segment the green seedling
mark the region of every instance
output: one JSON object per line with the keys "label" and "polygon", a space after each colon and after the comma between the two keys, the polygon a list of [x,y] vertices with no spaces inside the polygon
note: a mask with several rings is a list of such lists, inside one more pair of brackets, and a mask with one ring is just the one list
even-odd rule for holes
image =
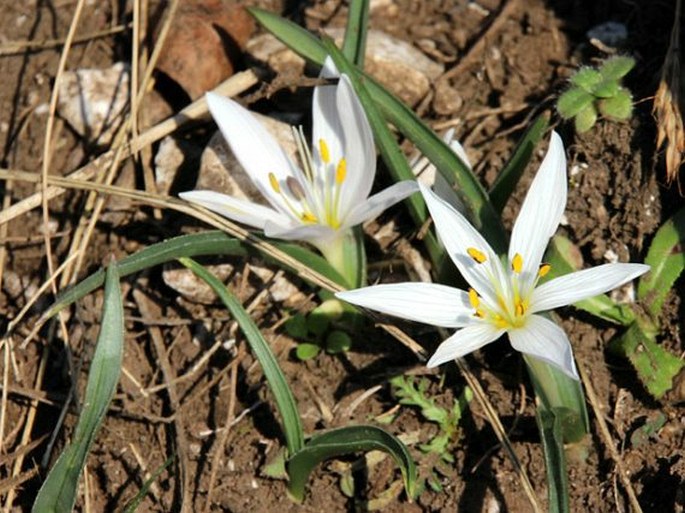
{"label": "green seedling", "polygon": [[462,415],[473,396],[471,389],[466,387],[458,399],[454,403],[451,409],[438,405],[428,394],[429,379],[424,378],[416,379],[412,377],[398,376],[389,381],[393,388],[393,392],[398,399],[400,404],[418,408],[422,416],[426,421],[436,424],[439,432],[426,443],[418,445],[419,449],[425,454],[432,463],[425,481],[433,490],[438,492],[442,490],[440,475],[446,475],[445,464],[453,464],[454,460],[449,447],[457,440],[460,432],[459,425]]}
{"label": "green seedling", "polygon": [[577,71],[570,79],[571,87],[561,95],[557,102],[557,109],[562,118],[574,120],[576,130],[580,133],[590,130],[595,124],[600,114],[607,118],[617,120],[625,120],[631,117],[632,111],[632,96],[629,90],[621,85],[621,80],[635,65],[635,61],[632,57],[622,56],[615,56],[605,61],[599,68],[584,67]]}
{"label": "green seedling", "polygon": [[295,353],[298,359],[304,361],[315,357],[323,350],[330,354],[336,354],[347,351],[351,348],[352,342],[351,337],[345,332],[334,328],[334,323],[346,318],[345,306],[339,300],[331,299],[326,301],[306,315],[298,313],[289,318],[285,325],[286,332],[293,338],[299,341]]}

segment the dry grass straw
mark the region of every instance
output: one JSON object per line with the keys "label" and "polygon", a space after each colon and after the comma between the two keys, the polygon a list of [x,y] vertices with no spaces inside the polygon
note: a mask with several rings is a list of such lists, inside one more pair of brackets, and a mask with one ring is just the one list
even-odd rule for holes
{"label": "dry grass straw", "polygon": [[662,70],[661,78],[653,104],[653,112],[657,122],[657,147],[660,148],[665,145],[666,178],[669,185],[674,181],[678,181],[678,189],[682,192],[679,176],[679,171],[685,155],[685,130],[683,120],[683,91],[682,72],[680,60],[680,34],[681,0],[677,0],[675,8],[674,21],[670,40]]}

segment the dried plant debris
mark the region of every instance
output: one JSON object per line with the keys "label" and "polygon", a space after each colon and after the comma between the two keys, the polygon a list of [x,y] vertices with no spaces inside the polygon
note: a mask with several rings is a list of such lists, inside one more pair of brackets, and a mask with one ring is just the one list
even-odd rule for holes
{"label": "dried plant debris", "polygon": [[[680,20],[681,0],[677,0],[676,9],[670,42],[662,70],[661,80],[654,99],[653,111],[657,124],[657,148],[665,147],[666,178],[669,185],[678,178],[678,172],[685,154],[685,129],[683,125],[683,106],[680,58]],[[681,184],[678,179],[679,190]]]}

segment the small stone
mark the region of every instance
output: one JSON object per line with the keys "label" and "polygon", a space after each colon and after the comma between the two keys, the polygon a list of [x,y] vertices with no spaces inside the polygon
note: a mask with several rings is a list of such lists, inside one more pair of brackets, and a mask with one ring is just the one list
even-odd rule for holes
{"label": "small stone", "polygon": [[440,80],[436,83],[435,90],[435,96],[433,100],[433,108],[436,113],[440,115],[451,115],[457,112],[463,105],[463,99],[456,89],[451,86],[447,80]]}
{"label": "small stone", "polygon": [[108,146],[112,141],[113,137],[123,120],[123,113],[128,104],[129,92],[129,72],[127,64],[119,62],[107,69],[82,69],[65,72],[59,85],[58,112],[77,133],[87,141],[102,146]]}
{"label": "small stone", "polygon": [[[196,303],[207,304],[214,304],[217,300],[216,294],[209,285],[189,269],[174,267],[170,264],[165,266],[162,275],[165,284],[180,294],[185,298]],[[205,268],[223,282],[227,281],[234,271],[234,266],[230,264],[226,263],[217,265],[206,265]]]}

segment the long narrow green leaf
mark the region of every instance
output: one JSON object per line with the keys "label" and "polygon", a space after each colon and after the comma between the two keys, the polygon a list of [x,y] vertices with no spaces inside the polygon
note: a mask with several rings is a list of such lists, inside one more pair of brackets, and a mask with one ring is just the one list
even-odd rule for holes
{"label": "long narrow green leaf", "polygon": [[269,387],[274,397],[283,422],[284,433],[289,454],[296,454],[303,447],[304,437],[300,418],[295,400],[285,378],[269,345],[254,322],[234,295],[223,283],[210,272],[192,259],[186,257],[177,259],[186,267],[191,270],[211,287],[228,309],[242,330],[254,355],[261,365]]}
{"label": "long narrow green leaf", "polygon": [[406,491],[410,498],[414,497],[416,482],[416,469],[415,464],[405,445],[396,437],[380,428],[373,426],[349,426],[326,432],[311,438],[303,449],[291,457],[287,464],[288,473],[290,477],[289,490],[292,496],[300,502],[304,499],[305,486],[310,474],[318,464],[329,458],[362,451],[381,450],[391,455],[401,469]]}
{"label": "long narrow green leaf", "polygon": [[[627,326],[635,320],[635,315],[629,306],[616,303],[606,295],[599,295],[594,297],[574,303],[574,306],[604,320],[620,325]],[[579,253],[571,241],[560,235],[555,235],[552,240],[547,250],[545,258],[547,262],[551,264],[551,270],[545,278],[547,280],[578,270],[571,260],[571,255]]]}
{"label": "long narrow green leaf", "polygon": [[351,0],[344,39],[342,47],[342,51],[348,60],[352,62],[360,69],[364,69],[364,61],[366,45],[366,40],[369,21],[369,0]]}
{"label": "long narrow green leaf", "polygon": [[[215,255],[245,256],[257,254],[257,251],[246,243],[238,240],[220,231],[211,231],[181,236],[152,245],[121,260],[117,265],[120,276],[124,277],[151,267],[175,260],[181,257],[193,257]],[[41,318],[46,319],[101,286],[105,279],[105,270],[100,270],[61,293],[47,312]],[[321,274],[342,285],[346,284],[346,280],[321,257],[301,246],[294,244],[275,242],[276,247]],[[280,264],[272,259],[265,257],[270,262]]]}
{"label": "long narrow green leaf", "polygon": [[537,407],[536,417],[541,437],[546,466],[548,490],[549,513],[569,513],[569,496],[568,477],[560,416],[553,411],[548,410],[541,405]]}
{"label": "long narrow green leaf", "polygon": [[120,374],[123,355],[124,332],[123,309],[116,263],[107,268],[102,323],[88,377],[83,405],[72,442],[62,453],[48,475],[35,500],[32,511],[36,513],[67,513],[72,511],[75,503],[79,480],[89,451],[106,413],[117,386]]}
{"label": "long narrow green leaf", "polygon": [[[472,172],[440,137],[424,124],[414,112],[375,81],[354,68],[347,71],[362,81],[385,119],[394,125],[420,149],[455,190],[466,207],[466,214],[474,225],[483,233],[495,250],[499,253],[505,253],[507,238],[503,226],[496,211],[492,206],[485,190]],[[248,8],[249,12],[256,18],[258,22],[301,56],[321,66],[328,52],[322,42],[312,37],[310,33],[297,25],[274,14],[257,8]]]}
{"label": "long narrow green leaf", "polygon": [[515,189],[518,182],[530,160],[536,147],[539,143],[548,127],[549,119],[549,113],[544,113],[536,118],[532,125],[528,128],[518,144],[512,156],[497,177],[489,192],[490,201],[497,212],[501,213],[509,198]]}
{"label": "long narrow green leaf", "polygon": [[659,228],[651,244],[644,262],[652,267],[650,272],[640,279],[638,290],[638,298],[644,301],[647,307],[654,318],[658,318],[667,295],[685,267],[685,252],[683,248],[685,241],[685,208],[682,208]]}
{"label": "long narrow green leaf", "polygon": [[163,464],[159,466],[147,480],[143,484],[141,488],[134,498],[127,504],[122,513],[134,513],[155,482],[159,477],[173,462],[176,456],[173,453]]}

